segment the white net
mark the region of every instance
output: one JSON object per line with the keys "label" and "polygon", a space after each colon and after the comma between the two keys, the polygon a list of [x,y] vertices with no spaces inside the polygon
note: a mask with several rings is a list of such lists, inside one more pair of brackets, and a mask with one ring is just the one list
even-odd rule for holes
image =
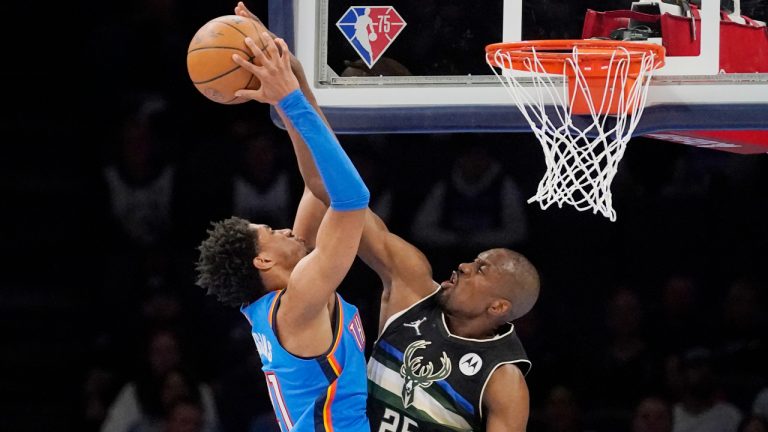
{"label": "white net", "polygon": [[[543,210],[554,204],[568,204],[581,211],[591,210],[615,221],[616,213],[612,205],[611,184],[627,144],[641,117],[647,96],[648,84],[657,60],[653,52],[633,53],[622,47],[615,48],[607,61],[601,62],[599,85],[595,85],[592,62],[584,61],[595,52],[574,47],[572,53],[567,55],[562,66],[562,77],[572,77],[571,90],[567,79],[553,78],[551,64],[546,70],[536,50],[523,57],[513,55],[501,49],[487,55],[487,61],[528,122],[543,148],[547,170],[538,186],[536,194],[528,202],[538,201]],[[572,110],[574,106],[584,107],[586,103],[586,116]],[[589,71],[591,82],[587,80],[582,69]],[[498,73],[494,64],[501,69]]]}

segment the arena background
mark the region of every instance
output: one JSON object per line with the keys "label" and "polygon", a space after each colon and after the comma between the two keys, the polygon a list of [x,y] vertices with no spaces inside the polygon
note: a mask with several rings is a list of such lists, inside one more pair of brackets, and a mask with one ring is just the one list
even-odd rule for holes
{"label": "arena background", "polygon": [[[147,344],[158,330],[168,331],[159,360],[176,364],[173,346],[179,346],[178,367],[190,372],[186,383],[203,383],[215,400],[219,431],[264,430],[272,412],[247,324],[236,311],[219,306],[193,285],[195,250],[209,222],[240,212],[288,227],[302,186],[286,135],[270,123],[268,109],[255,103],[224,108],[204,99],[189,82],[185,68],[186,45],[197,27],[212,17],[231,13],[234,2],[145,1],[116,4],[89,2],[31,6],[8,11],[7,44],[2,70],[5,114],[0,119],[3,142],[3,280],[0,295],[0,431],[98,431],[111,404],[127,382],[157,392],[147,377]],[[521,207],[504,245],[527,254],[542,273],[542,297],[533,312],[516,324],[534,366],[528,380],[532,401],[530,430],[629,431],[637,404],[647,395],[658,395],[673,405],[695,390],[685,386],[685,370],[708,362],[714,369],[711,394],[749,416],[758,392],[768,386],[766,287],[768,283],[768,162],[764,156],[747,157],[643,139],[632,140],[613,187],[618,221],[563,209],[542,210],[521,201],[532,195],[543,167],[542,152],[532,135],[424,135],[346,136],[340,139],[364,174],[379,210],[386,213],[391,230],[419,245],[431,260],[436,280],[444,280],[459,262],[471,260],[486,244],[471,227],[456,228],[455,235],[474,241],[440,242],[413,228],[436,183],[449,178],[463,148],[485,149],[520,192],[505,197]],[[370,348],[378,315],[379,280],[358,262],[339,291],[362,310]],[[441,216],[470,207],[459,200],[436,206]],[[255,205],[237,185],[251,185],[250,191],[265,192]],[[149,184],[156,188],[133,201],[122,199]],[[253,10],[266,18],[266,4],[248,3]],[[766,20],[764,3],[756,2],[756,18]],[[469,170],[491,162],[470,157]],[[162,405],[155,400],[156,416],[163,417]],[[489,214],[488,224],[498,223],[498,215]],[[248,158],[248,151],[271,157]]]}

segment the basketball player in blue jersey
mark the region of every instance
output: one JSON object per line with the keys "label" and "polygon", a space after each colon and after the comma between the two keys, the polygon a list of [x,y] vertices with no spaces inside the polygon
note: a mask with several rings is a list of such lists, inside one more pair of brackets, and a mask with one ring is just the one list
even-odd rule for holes
{"label": "basketball player in blue jersey", "polygon": [[366,215],[369,193],[358,173],[322,119],[305,98],[291,69],[291,55],[284,41],[272,38],[265,33],[262,38],[266,45],[265,54],[248,39],[257,66],[238,56],[233,57],[235,62],[255,75],[262,82],[259,90],[240,90],[237,95],[273,105],[284,121],[305,143],[314,171],[330,199],[329,209],[321,208],[321,214],[311,214],[317,201],[307,192],[299,205],[293,229],[276,229],[234,217],[214,224],[200,247],[197,284],[226,304],[238,307],[252,326],[252,334],[260,356],[274,410],[282,431],[303,432],[330,431],[343,432],[369,432],[370,428],[366,413],[366,368],[364,354],[365,343],[361,321],[356,308],[344,301],[334,292],[347,273],[356,255]]}
{"label": "basketball player in blue jersey", "polygon": [[[527,313],[536,302],[539,292],[539,277],[535,268],[522,254],[506,249],[492,249],[481,253],[471,262],[460,264],[447,280],[440,285],[433,280],[430,263],[417,248],[390,232],[380,219],[368,209],[358,255],[378,273],[383,283],[379,336],[368,365],[368,411],[374,432],[460,431],[516,432],[525,430],[529,412],[529,396],[524,376],[531,366],[511,322]],[[292,125],[286,123],[306,185],[322,203],[334,203],[329,188],[321,182],[322,172],[312,161],[311,146]],[[294,71],[306,96],[321,115],[299,63],[294,58]],[[315,208],[314,215],[322,214],[317,201],[307,196],[303,204]],[[240,15],[255,17],[240,3],[235,11]]]}

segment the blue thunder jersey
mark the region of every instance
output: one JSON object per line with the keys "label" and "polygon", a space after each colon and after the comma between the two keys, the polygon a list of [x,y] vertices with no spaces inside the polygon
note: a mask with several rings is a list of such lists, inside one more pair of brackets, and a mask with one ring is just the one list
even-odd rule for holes
{"label": "blue thunder jersey", "polygon": [[371,432],[366,413],[367,384],[366,379],[366,365],[364,356],[365,340],[362,324],[357,308],[345,302],[337,293],[333,324],[334,337],[332,345],[327,353],[313,358],[298,357],[286,351],[281,345],[275,332],[276,316],[281,297],[285,291],[281,290],[267,294],[249,305],[242,307],[241,311],[252,325],[252,334],[262,362],[271,401],[282,432],[305,432],[325,431],[348,432]]}

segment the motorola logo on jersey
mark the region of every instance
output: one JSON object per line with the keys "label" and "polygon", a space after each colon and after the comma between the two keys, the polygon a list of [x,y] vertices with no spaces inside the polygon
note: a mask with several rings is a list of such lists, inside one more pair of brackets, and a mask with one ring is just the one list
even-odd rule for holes
{"label": "motorola logo on jersey", "polygon": [[482,366],[483,362],[479,355],[474,353],[468,353],[461,357],[459,364],[459,368],[462,373],[467,376],[473,376],[479,371]]}
{"label": "motorola logo on jersey", "polygon": [[407,24],[392,6],[351,6],[336,24],[349,42],[364,62],[370,69],[377,62],[394,41]]}

